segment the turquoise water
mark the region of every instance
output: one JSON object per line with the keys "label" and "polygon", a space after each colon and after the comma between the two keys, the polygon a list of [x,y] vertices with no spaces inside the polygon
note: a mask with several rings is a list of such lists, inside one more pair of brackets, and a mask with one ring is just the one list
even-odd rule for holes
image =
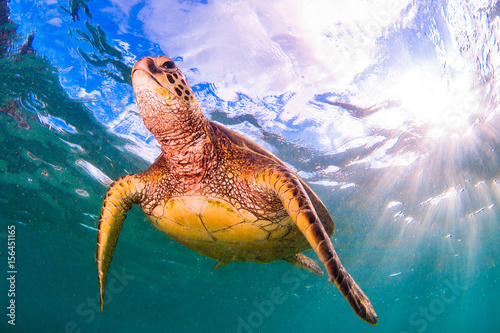
{"label": "turquoise water", "polygon": [[[274,1],[69,1],[12,1],[0,8],[0,102],[1,174],[0,211],[1,309],[0,332],[397,332],[499,332],[500,230],[498,204],[500,200],[498,75],[500,19],[496,2],[472,1],[464,5],[458,1],[384,2],[294,2],[288,6]],[[374,328],[361,321],[326,277],[318,277],[281,262],[268,264],[234,263],[213,272],[215,261],[184,248],[157,231],[136,207],[128,214],[113,260],[104,314],[98,310],[98,289],[95,256],[97,219],[108,183],[122,175],[145,170],[158,153],[157,143],[143,126],[134,103],[129,70],[141,56],[162,54],[174,57],[195,90],[206,116],[254,139],[295,169],[316,191],[337,223],[333,243],[345,266],[372,301],[380,321]],[[32,43],[22,45],[31,33],[35,34]],[[15,301],[14,318],[8,308]]]}

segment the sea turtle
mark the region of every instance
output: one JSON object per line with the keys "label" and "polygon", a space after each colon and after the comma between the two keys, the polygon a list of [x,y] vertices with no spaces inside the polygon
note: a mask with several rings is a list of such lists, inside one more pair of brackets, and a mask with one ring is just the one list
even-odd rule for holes
{"label": "sea turtle", "polygon": [[214,269],[235,261],[245,261],[266,263],[283,260],[319,275],[324,274],[315,262],[301,253],[310,248],[314,250],[326,269],[330,282],[334,282],[359,317],[371,324],[377,324],[377,316],[369,300],[342,265],[330,240],[334,230],[334,223],[323,203],[301,178],[276,157],[262,147],[241,135],[218,124],[206,120],[199,104],[181,71],[169,57],[145,57],[136,62],[132,70],[132,79],[137,104],[145,126],[154,135],[161,147],[161,154],[147,171],[118,178],[110,187],[105,197],[100,216],[97,243],[97,264],[101,310],[103,309],[106,278],[122,225],[132,204],[139,204],[147,217],[156,228],[182,245],[218,261]]}

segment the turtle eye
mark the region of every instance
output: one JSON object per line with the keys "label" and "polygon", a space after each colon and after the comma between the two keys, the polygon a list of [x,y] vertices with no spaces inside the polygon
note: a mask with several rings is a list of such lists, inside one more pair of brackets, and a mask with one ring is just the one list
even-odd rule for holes
{"label": "turtle eye", "polygon": [[166,61],[160,66],[161,68],[166,70],[171,69],[175,69],[176,67],[175,63],[173,61],[169,60],[167,61]]}

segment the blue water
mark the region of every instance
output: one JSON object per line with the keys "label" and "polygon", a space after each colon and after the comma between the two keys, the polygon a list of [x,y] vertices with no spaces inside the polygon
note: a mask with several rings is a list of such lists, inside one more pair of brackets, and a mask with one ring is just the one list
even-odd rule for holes
{"label": "blue water", "polygon": [[[0,309],[0,332],[409,332],[500,332],[499,279],[500,128],[498,87],[500,7],[495,1],[373,1],[341,1],[335,2],[106,0],[102,1],[11,1],[0,19],[0,186]],[[335,287],[321,278],[280,262],[268,264],[234,263],[213,272],[214,261],[184,248],[157,231],[136,207],[129,212],[113,259],[104,314],[99,312],[97,275],[94,258],[98,215],[108,184],[121,175],[144,171],[159,152],[158,145],[143,125],[134,102],[129,72],[134,62],[142,56],[165,54],[174,58],[190,82],[208,117],[248,136],[276,154],[308,182],[328,208],[337,225],[332,241],[344,265],[370,298],[379,316],[379,325],[371,327],[357,317]],[[20,47],[30,33],[34,33],[32,49]],[[7,307],[15,300],[14,318]],[[15,250],[9,245],[15,235]]]}

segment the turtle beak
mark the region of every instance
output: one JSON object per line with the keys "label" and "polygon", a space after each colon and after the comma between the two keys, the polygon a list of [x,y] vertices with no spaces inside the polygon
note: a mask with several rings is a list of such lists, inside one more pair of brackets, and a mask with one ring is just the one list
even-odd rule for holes
{"label": "turtle beak", "polygon": [[143,71],[154,78],[154,74],[155,75],[162,73],[160,69],[158,68],[157,67],[155,63],[154,58],[150,57],[144,57],[140,59],[133,65],[132,72],[131,74],[133,79],[135,73]]}
{"label": "turtle beak", "polygon": [[152,75],[162,75],[166,72],[174,72],[178,70],[178,69],[174,62],[169,58],[165,56],[158,57],[144,57],[138,60],[134,65],[132,72],[132,76],[135,71],[140,69],[148,71]]}
{"label": "turtle beak", "polygon": [[132,71],[132,82],[135,92],[142,90],[150,90],[154,91],[160,95],[164,98],[170,100],[170,92],[161,82],[164,75],[163,71],[156,65],[156,58],[148,57],[144,57],[137,61],[134,65]]}
{"label": "turtle beak", "polygon": [[134,65],[132,69],[132,76],[134,75],[134,71],[135,72],[138,70],[144,70],[148,72],[149,72],[149,69],[150,65],[153,69],[154,67],[154,59],[151,57],[143,57],[137,61]]}

